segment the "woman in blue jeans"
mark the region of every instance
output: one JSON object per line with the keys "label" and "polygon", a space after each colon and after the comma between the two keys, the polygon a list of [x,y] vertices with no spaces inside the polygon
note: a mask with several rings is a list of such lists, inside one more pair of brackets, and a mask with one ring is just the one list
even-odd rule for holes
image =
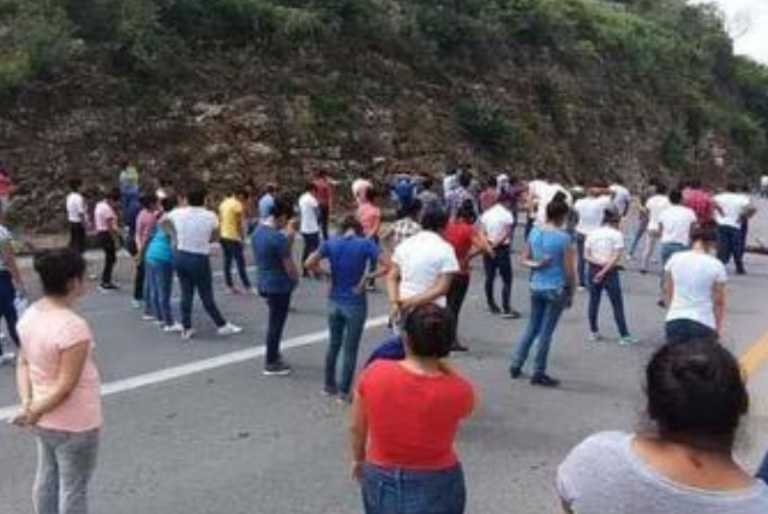
{"label": "woman in blue jeans", "polygon": [[547,206],[547,222],[545,226],[532,229],[522,255],[523,263],[532,270],[530,279],[531,299],[531,312],[527,328],[519,340],[512,356],[510,375],[513,379],[519,378],[533,344],[538,340],[538,347],[531,384],[546,387],[557,387],[560,382],[547,374],[547,363],[551,340],[563,310],[570,305],[576,282],[575,255],[571,237],[562,229],[571,210],[564,200],[556,197]]}
{"label": "woman in blue jeans", "polygon": [[[340,235],[323,243],[319,250],[312,253],[305,262],[304,268],[314,275],[330,275],[331,285],[328,297],[329,346],[326,355],[324,392],[330,396],[337,396],[341,402],[351,402],[351,389],[357,362],[359,346],[368,312],[365,281],[384,275],[388,269],[383,268],[371,274],[365,273],[370,264],[375,267],[379,259],[380,249],[371,239],[365,237],[362,226],[354,215],[348,215],[343,220],[340,229]],[[341,380],[337,382],[337,362],[343,346],[343,354]],[[330,265],[330,271],[322,269],[320,263],[324,258]]]}
{"label": "woman in blue jeans", "polygon": [[173,262],[173,245],[170,234],[162,227],[165,216],[175,208],[177,203],[175,197],[168,197],[161,200],[162,214],[156,227],[149,239],[145,255],[148,283],[146,298],[147,305],[152,310],[165,333],[179,333],[183,332],[183,326],[175,320],[171,306],[171,299],[174,275]]}
{"label": "woman in blue jeans", "polygon": [[270,216],[262,221],[252,235],[252,243],[257,269],[257,288],[260,295],[266,300],[269,312],[266,342],[266,359],[263,374],[267,376],[283,376],[291,373],[292,369],[283,359],[280,350],[280,345],[290,306],[292,293],[298,282],[298,273],[292,257],[292,246],[296,232],[295,221],[290,220],[293,213],[293,202],[281,197],[275,200]]}

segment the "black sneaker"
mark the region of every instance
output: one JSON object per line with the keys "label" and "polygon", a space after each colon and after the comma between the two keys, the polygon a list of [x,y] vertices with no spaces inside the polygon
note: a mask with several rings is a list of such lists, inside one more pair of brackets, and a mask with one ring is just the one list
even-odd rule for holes
{"label": "black sneaker", "polygon": [[513,309],[505,311],[501,314],[501,318],[508,319],[517,319],[521,318],[521,313]]}
{"label": "black sneaker", "polygon": [[119,290],[119,288],[116,284],[110,283],[108,284],[101,284],[99,287],[100,291],[105,292],[107,292]]}
{"label": "black sneaker", "polygon": [[465,346],[458,342],[454,342],[454,343],[451,349],[452,352],[468,352],[469,348]]}
{"label": "black sneaker", "polygon": [[517,379],[521,377],[522,375],[522,369],[519,367],[511,367],[510,370],[510,377],[513,379]]}
{"label": "black sneaker", "polygon": [[549,376],[544,373],[540,373],[534,375],[531,379],[530,383],[534,386],[538,386],[550,388],[555,388],[560,385],[560,381],[553,378]]}
{"label": "black sneaker", "polygon": [[266,364],[263,370],[263,374],[266,376],[287,376],[292,372],[292,368],[288,365],[281,361],[270,364]]}
{"label": "black sneaker", "polygon": [[498,307],[494,306],[490,306],[489,305],[488,310],[491,315],[497,315],[501,314],[501,310]]}

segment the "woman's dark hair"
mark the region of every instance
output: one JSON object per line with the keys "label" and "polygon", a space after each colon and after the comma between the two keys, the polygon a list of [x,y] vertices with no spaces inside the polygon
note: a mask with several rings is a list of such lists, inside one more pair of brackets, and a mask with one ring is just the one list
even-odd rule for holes
{"label": "woman's dark hair", "polygon": [[546,214],[547,221],[556,225],[560,225],[565,222],[566,219],[570,212],[570,208],[564,199],[560,200],[556,197],[547,205]]}
{"label": "woman's dark hair", "polygon": [[431,205],[423,212],[421,220],[421,225],[424,230],[436,232],[441,232],[446,226],[448,222],[448,216],[445,210],[440,205]]}
{"label": "woman's dark hair", "polygon": [[448,309],[432,304],[427,304],[419,306],[405,314],[403,326],[408,346],[413,354],[418,357],[437,358],[443,358],[449,356],[455,337],[453,316]]}
{"label": "woman's dark hair", "polygon": [[291,218],[294,213],[294,209],[293,207],[294,203],[293,198],[286,195],[280,195],[275,198],[273,209],[271,214],[276,218],[282,218],[280,217]]}
{"label": "woman's dark hair", "polygon": [[610,225],[618,225],[621,221],[621,217],[619,213],[613,208],[609,208],[604,211],[603,218],[603,223]]}
{"label": "woman's dark hair", "polygon": [[474,224],[477,219],[477,215],[474,203],[471,199],[468,198],[463,200],[463,201],[457,212],[456,218]]}
{"label": "woman's dark hair", "polygon": [[104,199],[116,202],[120,201],[121,197],[121,193],[119,188],[116,187],[108,189],[104,192]]}
{"label": "woman's dark hair", "polygon": [[670,202],[674,205],[680,205],[683,199],[683,194],[681,190],[679,189],[675,189],[669,193],[669,198]]}
{"label": "woman's dark hair", "polygon": [[161,199],[160,203],[163,211],[167,213],[170,212],[177,207],[178,201],[176,196],[168,196],[168,197]]}
{"label": "woman's dark hair", "polygon": [[76,178],[69,180],[69,186],[72,191],[78,192],[82,186],[83,182],[80,178]]}
{"label": "woman's dark hair", "polygon": [[358,218],[353,214],[348,214],[343,217],[340,226],[340,234],[343,234],[351,230],[358,236],[364,236],[364,230]]}
{"label": "woman's dark hair", "polygon": [[694,225],[691,231],[691,241],[694,243],[699,242],[705,245],[712,245],[717,244],[718,240],[717,225],[713,222],[707,222],[709,223],[697,224]]}
{"label": "woman's dark hair", "polygon": [[429,190],[433,187],[434,183],[434,179],[432,177],[428,176],[424,178],[422,182],[422,186],[423,190]]}
{"label": "woman's dark hair", "polygon": [[152,192],[143,192],[140,197],[140,204],[144,209],[148,209],[152,207],[157,205],[158,199],[156,193]]}
{"label": "woman's dark hair", "polygon": [[460,186],[463,188],[467,188],[471,186],[472,180],[472,174],[466,171],[462,171],[459,175],[458,181]]}
{"label": "woman's dark hair", "polygon": [[662,438],[715,451],[730,451],[733,447],[740,420],[749,410],[749,398],[739,365],[733,355],[721,345],[709,340],[694,340],[667,344],[655,353],[646,369],[646,390],[648,402],[648,412]]}
{"label": "woman's dark hair", "polygon": [[72,249],[65,248],[46,251],[37,254],[34,259],[34,268],[41,281],[44,294],[48,296],[59,297],[68,296],[70,283],[74,279],[83,280],[87,266],[84,257],[78,252]]}
{"label": "woman's dark hair", "polygon": [[399,209],[398,213],[398,219],[407,218],[417,219],[421,212],[423,207],[421,200],[417,198],[413,198],[410,202],[406,203],[403,207]]}
{"label": "woman's dark hair", "polygon": [[186,195],[187,201],[190,206],[196,207],[200,207],[204,206],[207,195],[207,189],[203,183],[193,183],[188,187],[186,191]]}

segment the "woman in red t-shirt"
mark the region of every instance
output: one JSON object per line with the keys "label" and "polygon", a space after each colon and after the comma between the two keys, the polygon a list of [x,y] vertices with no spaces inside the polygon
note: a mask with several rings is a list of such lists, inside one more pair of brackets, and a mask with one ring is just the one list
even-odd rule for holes
{"label": "woman in red t-shirt", "polygon": [[461,344],[458,339],[458,324],[461,310],[469,288],[471,275],[470,260],[481,253],[492,256],[493,250],[483,232],[476,229],[475,224],[477,217],[474,203],[469,198],[462,203],[456,217],[447,226],[442,235],[454,248],[461,270],[453,276],[450,289],[447,296],[447,302],[454,318],[455,340],[451,351],[468,351],[467,347]]}
{"label": "woman in red t-shirt", "polygon": [[471,384],[441,360],[449,355],[453,340],[453,322],[450,310],[428,303],[405,315],[403,322],[406,357],[404,361],[378,361],[362,372],[353,404],[352,450],[353,454],[352,474],[361,484],[365,514],[463,514],[467,502],[463,471],[454,450],[455,439],[460,422],[471,414],[477,404]]}

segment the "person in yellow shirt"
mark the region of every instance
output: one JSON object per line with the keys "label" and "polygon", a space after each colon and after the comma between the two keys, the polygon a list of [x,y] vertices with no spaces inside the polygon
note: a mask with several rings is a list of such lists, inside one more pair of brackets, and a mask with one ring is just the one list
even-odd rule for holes
{"label": "person in yellow shirt", "polygon": [[246,292],[251,291],[251,284],[247,274],[243,247],[244,233],[244,223],[245,203],[249,197],[246,190],[238,190],[236,193],[226,198],[219,206],[220,230],[220,240],[224,257],[224,274],[226,286],[232,294],[240,294],[244,292],[234,286],[232,274],[232,269],[233,260],[236,264],[239,275]]}

